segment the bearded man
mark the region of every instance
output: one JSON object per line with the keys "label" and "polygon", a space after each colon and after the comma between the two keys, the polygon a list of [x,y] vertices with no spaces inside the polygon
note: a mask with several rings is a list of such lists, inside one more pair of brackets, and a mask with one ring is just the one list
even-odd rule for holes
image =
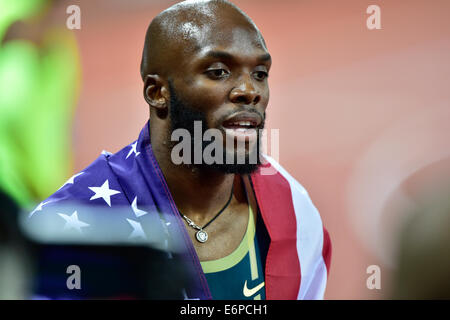
{"label": "bearded man", "polygon": [[[136,141],[115,154],[104,153],[86,169],[74,176],[31,214],[32,219],[42,207],[49,208],[58,204],[75,201],[93,206],[126,207],[129,236],[147,238],[153,237],[146,229],[145,219],[162,213],[171,217],[173,222],[165,224],[171,234],[177,234],[181,240],[186,261],[193,269],[193,281],[183,292],[183,298],[219,299],[323,299],[330,264],[331,248],[330,240],[317,211],[304,188],[273,159],[261,152],[261,131],[264,127],[269,96],[268,76],[272,60],[261,33],[249,17],[230,2],[221,0],[179,2],[154,18],[147,31],[141,65],[141,74],[144,85],[144,97],[150,108],[150,118]],[[73,213],[58,213],[62,228],[81,233],[89,233],[93,228],[91,215],[78,210]]]}

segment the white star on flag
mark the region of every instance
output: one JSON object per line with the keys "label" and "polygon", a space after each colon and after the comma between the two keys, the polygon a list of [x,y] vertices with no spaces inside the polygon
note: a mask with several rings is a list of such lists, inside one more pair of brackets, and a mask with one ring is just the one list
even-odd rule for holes
{"label": "white star on flag", "polygon": [[137,141],[131,145],[131,148],[127,156],[126,157],[127,160],[129,156],[133,153],[135,153],[135,157],[137,157],[140,153],[139,151],[138,153],[136,149],[138,141]]}
{"label": "white star on flag", "polygon": [[104,150],[100,153],[103,155],[107,156],[111,156],[113,154],[111,152]]}
{"label": "white star on flag", "polygon": [[69,229],[74,229],[78,230],[78,232],[82,233],[81,228],[89,226],[90,225],[86,223],[79,220],[78,221],[77,211],[74,211],[72,215],[69,216],[69,215],[61,213],[58,213],[58,215],[62,217],[66,222],[65,227],[64,225],[64,230]]}
{"label": "white star on flag", "polygon": [[39,203],[37,207],[31,212],[30,211],[29,218],[31,218],[31,217],[35,212],[40,211],[42,210],[43,206],[53,201],[46,201],[48,202],[43,202]]}
{"label": "white star on flag", "polygon": [[131,226],[132,226],[133,230],[129,237],[130,238],[142,237],[146,240],[146,236],[144,232],[140,223],[136,221],[130,219],[126,219]]}
{"label": "white star on flag", "polygon": [[65,182],[58,190],[63,188],[65,185],[70,184],[74,184],[74,179],[79,176],[83,174],[84,174],[84,172],[80,172],[80,173],[74,175]]}
{"label": "white star on flag", "polygon": [[147,214],[147,212],[143,210],[138,209],[137,206],[137,196],[136,196],[133,201],[131,205],[132,209],[136,216],[137,217],[143,216],[143,215]]}
{"label": "white star on flag", "polygon": [[114,190],[109,188],[109,183],[108,178],[103,184],[101,187],[90,187],[88,188],[96,194],[89,199],[92,200],[100,198],[102,198],[111,208],[111,201],[110,197],[113,195],[121,193],[119,192],[121,191]]}

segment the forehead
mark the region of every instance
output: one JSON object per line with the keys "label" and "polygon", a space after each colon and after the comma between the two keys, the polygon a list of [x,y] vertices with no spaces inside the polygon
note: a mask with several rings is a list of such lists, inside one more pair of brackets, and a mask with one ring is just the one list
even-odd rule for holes
{"label": "forehead", "polygon": [[188,23],[183,27],[190,36],[187,40],[189,49],[184,53],[193,55],[198,58],[203,57],[206,52],[217,51],[223,51],[228,52],[236,56],[250,56],[261,55],[268,52],[263,39],[258,31],[248,26],[244,26],[225,24],[220,24],[199,26],[191,25]]}

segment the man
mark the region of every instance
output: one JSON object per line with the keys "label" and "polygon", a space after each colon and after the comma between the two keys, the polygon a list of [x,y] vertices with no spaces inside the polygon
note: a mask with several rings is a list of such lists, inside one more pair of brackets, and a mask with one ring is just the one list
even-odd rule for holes
{"label": "man", "polygon": [[[144,97],[150,107],[150,119],[137,141],[115,154],[104,154],[86,169],[73,177],[57,192],[43,203],[48,208],[65,201],[76,201],[88,204],[115,207],[122,205],[129,208],[128,227],[143,237],[150,237],[140,223],[140,219],[162,212],[171,216],[176,222],[169,224],[172,234],[178,234],[185,247],[186,259],[194,270],[194,282],[184,293],[185,298],[218,299],[323,299],[331,254],[331,243],[317,211],[303,188],[277,163],[268,157],[260,157],[260,130],[263,128],[269,96],[267,77],[271,66],[271,59],[261,33],[247,15],[228,1],[183,1],[162,12],[152,21],[147,31],[141,66],[141,75],[144,82]],[[74,220],[79,232],[90,232],[89,216],[82,217],[80,212],[61,214],[61,223]],[[173,138],[187,132],[191,139],[182,150]],[[210,162],[205,157],[206,153],[218,161]],[[263,169],[272,169],[271,174],[264,174]],[[209,129],[211,139],[204,139]],[[31,218],[43,214],[36,211]],[[213,153],[209,148],[214,143]]]}

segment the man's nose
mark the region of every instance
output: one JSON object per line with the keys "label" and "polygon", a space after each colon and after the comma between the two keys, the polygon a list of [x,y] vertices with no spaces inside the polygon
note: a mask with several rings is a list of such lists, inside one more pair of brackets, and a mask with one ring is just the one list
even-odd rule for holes
{"label": "man's nose", "polygon": [[242,81],[239,85],[233,88],[230,93],[230,98],[231,102],[239,104],[244,104],[249,105],[251,104],[256,105],[260,101],[261,97],[253,84],[251,79],[247,76]]}

